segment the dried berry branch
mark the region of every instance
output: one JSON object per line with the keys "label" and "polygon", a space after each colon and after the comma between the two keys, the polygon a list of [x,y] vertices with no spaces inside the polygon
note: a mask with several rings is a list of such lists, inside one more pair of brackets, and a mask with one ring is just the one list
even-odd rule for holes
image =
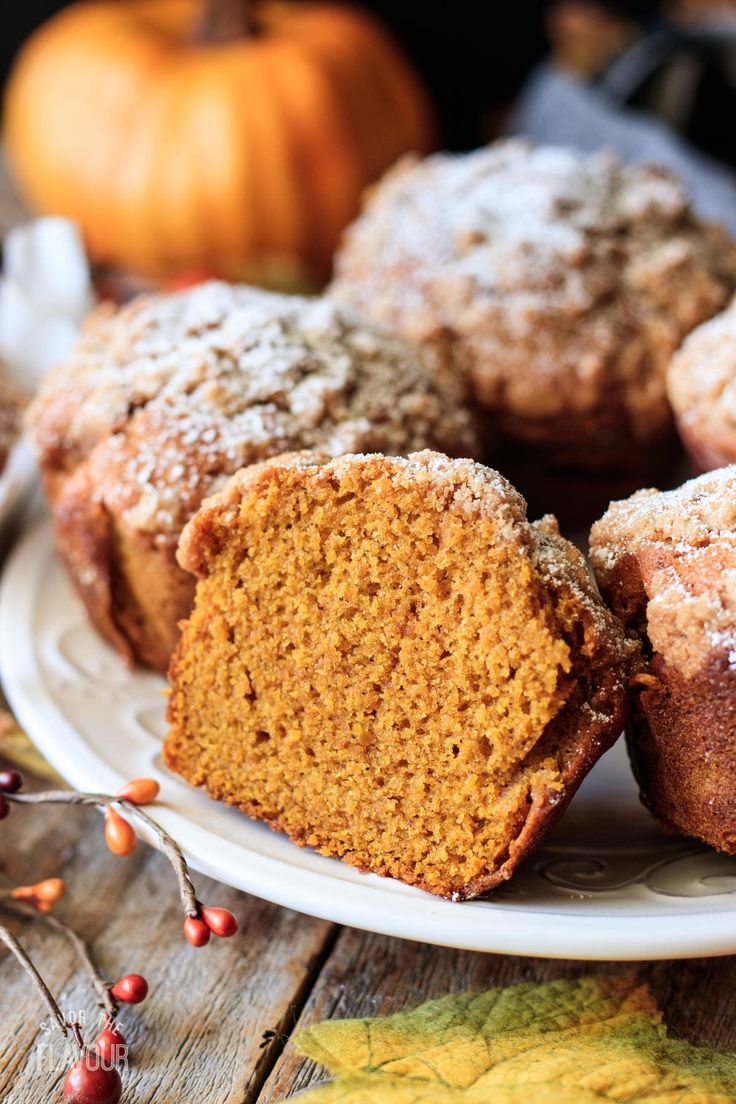
{"label": "dried berry branch", "polygon": [[[65,1037],[71,1035],[79,1048],[80,1056],[69,1071],[64,1083],[64,1094],[67,1104],[90,1104],[94,1101],[115,1104],[120,1100],[123,1085],[115,1065],[127,1055],[127,1045],[115,1022],[120,1004],[135,1004],[145,999],[149,988],[145,978],[138,974],[125,975],[112,986],[102,978],[87,943],[69,924],[48,914],[65,890],[64,881],[52,877],[32,885],[0,889],[0,907],[22,916],[41,920],[48,926],[68,939],[91,981],[104,1014],[104,1027],[92,1048],[85,1047],[80,1023],[68,1021],[26,952],[9,930],[0,924],[0,937],[29,975],[51,1013],[53,1021]],[[154,779],[138,779],[128,783],[118,795],[56,791],[21,793],[23,778],[17,770],[0,770],[0,821],[7,817],[13,805],[30,806],[58,804],[94,807],[105,811],[105,839],[111,851],[119,855],[128,855],[138,843],[131,821],[145,827],[174,870],[184,913],[184,934],[195,948],[206,944],[212,935],[229,938],[237,929],[237,922],[230,910],[205,906],[198,900],[185,858],[177,843],[158,822],[140,807],[157,800],[159,785]]]}
{"label": "dried berry branch", "polygon": [[[157,847],[168,859],[176,876],[182,905],[186,916],[196,918],[200,917],[200,907],[186,862],[179,846],[167,832],[149,815],[131,800],[111,795],[60,790],[23,794],[16,792],[4,794],[8,802],[22,805],[62,804],[97,807],[103,809],[122,809],[130,816],[139,820],[155,835]],[[129,853],[124,850],[116,853]]]}
{"label": "dried berry branch", "polygon": [[73,1025],[68,1022],[39,972],[34,965],[29,955],[15,937],[4,925],[0,924],[0,939],[14,956],[31,980],[49,1011],[53,1020],[66,1038],[73,1029]]}
{"label": "dried berry branch", "polygon": [[159,794],[159,785],[154,779],[144,778],[131,781],[116,795],[59,790],[20,794],[24,779],[16,770],[0,771],[0,821],[9,814],[11,804],[24,805],[60,804],[90,806],[106,810],[105,819],[105,837],[110,850],[119,855],[127,855],[136,847],[137,836],[129,820],[137,821],[148,829],[155,839],[155,845],[169,860],[176,877],[185,918],[184,931],[187,940],[195,947],[205,946],[212,934],[223,939],[232,936],[237,930],[237,922],[230,910],[204,906],[198,899],[183,853],[174,839],[140,806],[154,802]]}
{"label": "dried berry branch", "polygon": [[69,939],[91,978],[105,1016],[103,1029],[92,1047],[85,1047],[81,1024],[75,1020],[67,1020],[27,952],[7,928],[0,923],[0,937],[32,980],[51,1015],[53,1022],[65,1038],[72,1037],[80,1055],[66,1074],[63,1087],[66,1104],[118,1104],[122,1094],[122,1082],[116,1065],[128,1057],[127,1043],[114,1022],[120,1002],[138,1003],[147,996],[148,984],[140,975],[128,975],[112,986],[103,980],[84,940],[68,925],[54,917],[41,913],[34,907],[6,896],[1,903],[4,908],[24,917],[40,920]]}
{"label": "dried berry branch", "polygon": [[55,916],[40,912],[34,906],[12,898],[12,890],[6,899],[0,901],[0,907],[22,917],[33,920],[40,920],[49,928],[64,936],[71,944],[79,961],[89,976],[101,1007],[110,1021],[115,1019],[119,1010],[119,1004],[112,995],[112,986],[102,978],[87,943],[69,924]]}

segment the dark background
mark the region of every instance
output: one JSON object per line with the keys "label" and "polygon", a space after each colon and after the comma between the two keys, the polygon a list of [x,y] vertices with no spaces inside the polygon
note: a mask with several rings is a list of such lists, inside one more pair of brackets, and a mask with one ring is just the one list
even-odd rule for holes
{"label": "dark background", "polygon": [[[548,52],[544,17],[550,5],[549,0],[373,0],[364,0],[364,6],[371,8],[390,25],[426,81],[434,97],[443,128],[444,143],[454,148],[468,148],[478,144],[493,127],[494,117],[513,96],[532,67]],[[5,78],[17,48],[36,25],[63,5],[63,0],[28,0],[11,8],[6,0],[0,48],[0,68]],[[646,0],[623,0],[606,5],[614,9],[643,18],[658,6]]]}
{"label": "dark background", "polygon": [[[440,122],[442,144],[452,149],[472,149],[502,131],[508,107],[534,67],[550,53],[567,64],[559,35],[561,10],[586,8],[633,29],[634,37],[661,35],[663,26],[673,30],[672,16],[686,8],[711,15],[724,0],[362,0],[363,6],[373,10],[392,30],[424,79],[433,98]],[[732,120],[736,111],[736,22],[727,41],[684,41],[681,23],[657,67],[648,73],[626,104],[658,114],[700,150],[736,166],[736,141],[733,137]],[[0,54],[0,85],[6,77],[16,52],[27,35],[69,0],[26,0],[21,5],[4,0]],[[669,117],[666,103],[669,70],[683,57],[694,60],[699,73],[686,105],[677,118]],[[594,84],[603,71],[581,74]],[[736,21],[736,0],[731,0],[732,18]]]}

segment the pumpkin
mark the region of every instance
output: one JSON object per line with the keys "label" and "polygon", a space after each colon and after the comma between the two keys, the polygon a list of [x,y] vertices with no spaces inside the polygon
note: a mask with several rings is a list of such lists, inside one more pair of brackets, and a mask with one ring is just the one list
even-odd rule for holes
{"label": "pumpkin", "polygon": [[5,102],[5,143],[11,169],[31,208],[72,218],[80,224],[92,259],[159,277],[194,268],[231,279],[323,281],[342,228],[354,217],[362,190],[406,150],[426,151],[432,144],[432,114],[419,81],[382,28],[365,11],[329,2],[289,3],[268,0],[253,7],[242,0],[90,0],[64,9],[30,37],[10,76]]}

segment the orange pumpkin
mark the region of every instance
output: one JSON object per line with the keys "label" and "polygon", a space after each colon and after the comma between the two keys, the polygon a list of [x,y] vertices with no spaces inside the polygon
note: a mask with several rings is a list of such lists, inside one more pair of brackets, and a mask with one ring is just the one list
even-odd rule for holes
{"label": "orange pumpkin", "polygon": [[432,143],[431,112],[418,80],[381,28],[364,11],[327,2],[289,4],[268,0],[251,9],[251,25],[243,32],[243,0],[93,0],[66,8],[34,34],[22,50],[8,85],[5,106],[5,144],[13,173],[33,209],[69,216],[80,223],[93,259],[160,276],[195,267],[233,279],[267,279],[275,274],[324,279],[340,232],[355,214],[361,191],[407,149],[425,152]]}

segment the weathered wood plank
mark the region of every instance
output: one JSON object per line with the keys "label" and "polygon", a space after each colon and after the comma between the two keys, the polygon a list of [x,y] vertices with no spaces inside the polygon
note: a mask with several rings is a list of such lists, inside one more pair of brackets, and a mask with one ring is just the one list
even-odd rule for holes
{"label": "weathered wood plank", "polygon": [[[15,882],[60,873],[68,880],[69,896],[58,908],[90,940],[103,971],[113,979],[127,972],[143,972],[152,988],[146,1004],[124,1011],[124,1032],[131,1046],[133,1065],[126,1076],[127,1100],[140,1104],[154,1100],[175,1104],[201,1099],[226,1104],[252,1104],[282,1045],[278,1038],[295,1020],[333,938],[333,927],[225,888],[204,878],[195,879],[202,899],[234,909],[242,926],[236,938],[196,950],[185,943],[173,876],[163,857],[143,846],[127,860],[110,855],[102,839],[102,820],[94,813],[50,808],[32,811],[15,809],[0,826],[0,858],[4,876]],[[57,1095],[64,1067],[55,1068],[44,1048],[43,1007],[12,959],[0,957],[0,1099],[13,1104],[34,1104]],[[65,941],[44,931],[40,924],[22,924],[19,930],[55,994],[61,994],[63,1006],[95,1016],[94,1001]],[[270,1029],[278,1036],[262,1049],[263,1032]]]}
{"label": "weathered wood plank", "polygon": [[[639,972],[649,979],[673,1032],[697,1043],[736,1049],[736,1021],[733,1015],[733,994],[736,983],[736,958],[655,964],[614,964],[574,962],[478,954],[434,947],[343,929],[329,958],[295,1027],[295,1033],[320,1020],[391,1014],[445,994],[529,981],[538,983],[555,978],[594,972]],[[326,1078],[324,1072],[299,1056],[288,1042],[264,1088],[258,1104],[275,1104]]]}
{"label": "weathered wood plank", "polygon": [[665,1020],[672,1032],[699,1045],[708,1045],[717,1049],[736,1050],[736,1021],[734,995],[736,991],[736,956],[729,957],[654,963],[644,967],[643,973],[648,979],[665,1016]]}

